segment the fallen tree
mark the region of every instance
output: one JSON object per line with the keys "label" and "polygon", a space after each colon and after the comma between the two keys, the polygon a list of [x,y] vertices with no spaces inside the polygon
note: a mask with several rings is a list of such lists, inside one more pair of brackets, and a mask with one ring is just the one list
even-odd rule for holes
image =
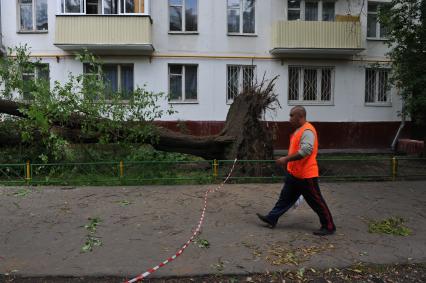
{"label": "fallen tree", "polygon": [[44,143],[46,147],[59,146],[58,150],[70,143],[148,143],[158,150],[196,155],[208,159],[273,159],[272,132],[262,120],[262,116],[268,109],[272,110],[279,105],[274,89],[275,78],[269,81],[263,80],[248,87],[234,99],[227,116],[223,130],[218,135],[208,136],[196,136],[183,134],[155,125],[154,121],[165,113],[155,105],[162,94],[154,94],[141,89],[136,90],[127,104],[122,103],[120,93],[105,95],[107,87],[103,81],[98,78],[102,75],[99,63],[95,62],[93,56],[86,54],[80,55],[80,59],[100,71],[96,74],[69,75],[69,82],[62,85],[56,81],[53,90],[44,82],[37,80],[30,85],[32,100],[25,102],[13,99],[13,93],[22,94],[26,91],[21,79],[23,71],[34,66],[26,50],[17,48],[15,57],[9,57],[2,65],[0,76],[5,86],[0,101],[0,112],[14,118],[19,126],[9,134],[0,135],[0,144],[5,145],[23,143]]}

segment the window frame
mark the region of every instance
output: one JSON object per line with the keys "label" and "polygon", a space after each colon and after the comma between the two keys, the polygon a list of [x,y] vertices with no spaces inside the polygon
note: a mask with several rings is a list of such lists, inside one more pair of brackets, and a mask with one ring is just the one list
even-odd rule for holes
{"label": "window frame", "polygon": [[[286,17],[287,21],[306,21],[306,4],[307,2],[311,2],[318,3],[317,20],[312,22],[320,21],[324,21],[323,18],[323,4],[326,3],[333,3],[334,5],[334,17],[332,21],[329,22],[333,22],[336,21],[336,1],[332,0],[316,0],[318,1],[310,0],[300,0],[300,7],[298,8],[289,8],[289,1],[291,0],[287,0],[287,10]],[[289,12],[290,10],[295,11],[299,11],[299,15],[300,15],[299,19],[293,20],[289,20]]]}
{"label": "window frame", "polygon": [[124,7],[121,7],[122,0],[118,0],[118,13],[114,14],[109,14],[105,13],[105,11],[104,0],[98,0],[101,1],[101,13],[97,14],[87,14],[86,7],[86,0],[81,0],[82,5],[80,7],[80,12],[76,13],[74,13],[66,12],[65,9],[66,5],[65,4],[67,0],[57,0],[58,2],[58,13],[61,15],[116,15],[114,16],[121,15],[150,15],[149,12],[150,3],[148,2],[151,0],[141,0],[140,5],[144,7],[144,12],[142,13],[126,13],[125,11],[126,3],[124,0]]}
{"label": "window frame", "polygon": [[239,32],[230,32],[228,27],[229,25],[229,18],[228,11],[230,10],[228,2],[230,0],[226,0],[226,8],[227,34],[231,36],[257,36],[257,22],[256,18],[257,10],[257,6],[258,0],[253,0],[254,2],[254,10],[255,8],[254,15],[254,32],[252,33],[244,33],[244,15],[243,17],[244,11],[243,9],[244,5],[244,1],[249,1],[247,0],[239,0],[240,4],[239,3],[240,19],[239,28]]}
{"label": "window frame", "polygon": [[[381,24],[378,15],[379,17],[379,9],[384,5],[390,4],[388,3],[371,1],[367,1],[367,25],[366,36],[367,40],[388,40],[388,37],[381,34]],[[370,15],[374,15],[376,16],[375,29],[375,36],[373,37],[368,35],[368,16]],[[376,5],[376,10],[372,11],[370,11],[369,6],[371,4]]]}
{"label": "window frame", "polygon": [[[182,0],[183,5],[170,5],[170,0],[166,0],[168,1],[168,30],[169,34],[198,34],[199,32],[199,0],[196,0],[197,6],[196,14],[197,20],[197,29],[194,31],[187,31],[186,28],[186,0]],[[171,30],[170,27],[170,22],[171,24],[170,18],[171,16],[170,11],[170,7],[175,7],[177,6],[182,7],[182,20],[181,24],[182,26],[182,30],[178,31]]]}
{"label": "window frame", "polygon": [[[102,73],[105,74],[105,72],[103,68],[105,66],[112,66],[116,67],[117,73],[117,93],[121,93],[122,95],[122,81],[121,77],[122,73],[122,67],[125,66],[131,66],[133,71],[132,75],[133,79],[132,92],[136,91],[135,90],[135,78],[134,67],[134,63],[121,63],[105,62],[100,66],[102,69]],[[86,70],[87,63],[83,63],[83,73],[87,74],[91,74],[88,72]],[[120,99],[120,102],[125,104],[129,102],[129,99]],[[110,99],[106,99],[105,98],[106,102],[111,101]],[[98,77],[100,78],[98,79],[104,79],[102,78]]]}
{"label": "window frame", "polygon": [[248,65],[240,64],[227,64],[226,67],[226,75],[227,73],[226,82],[226,104],[231,104],[234,102],[235,96],[231,98],[229,98],[230,96],[229,91],[229,87],[228,86],[230,81],[229,70],[230,67],[237,67],[238,69],[238,93],[237,95],[241,93],[243,91],[244,87],[244,69],[253,69],[253,76],[251,84],[254,85],[255,80],[257,76],[256,75],[257,66],[252,64]]}
{"label": "window frame", "polygon": [[[288,105],[309,105],[316,106],[314,105],[323,106],[333,106],[334,104],[335,81],[336,67],[334,66],[323,66],[301,65],[289,65],[287,75],[287,85],[288,83],[287,92],[287,99]],[[305,69],[316,69],[316,86],[317,84],[316,93],[316,100],[304,100],[304,73]],[[290,68],[297,68],[299,73],[298,76],[298,100],[290,100]],[[323,75],[322,70],[326,70],[330,70],[330,81],[331,79],[330,88],[330,100],[321,100],[322,90],[322,81]]]}
{"label": "window frame", "polygon": [[[391,89],[392,89],[391,85],[389,81],[389,76],[392,70],[388,67],[381,67],[377,68],[373,67],[366,67],[365,70],[365,77],[364,81],[365,85],[364,96],[364,106],[390,107],[392,106],[392,93]],[[372,102],[367,102],[367,72],[370,71],[374,71],[374,85],[375,83],[374,92],[374,101]],[[380,72],[385,70],[387,74],[386,85],[385,84],[386,92],[385,92],[387,99],[387,101],[378,101],[379,92],[380,84],[379,85],[380,79]]]}
{"label": "window frame", "polygon": [[[198,64],[190,63],[170,63],[167,65],[168,71],[168,103],[171,104],[198,104],[199,102],[199,66]],[[182,66],[182,73],[181,77],[182,83],[182,95],[180,100],[170,98],[171,90],[171,76],[170,67],[173,66]],[[197,98],[195,99],[186,99],[186,66],[191,66],[196,67],[197,74],[196,75],[196,90]]]}
{"label": "window frame", "polygon": [[17,18],[18,22],[17,24],[18,28],[18,33],[48,33],[49,29],[49,15],[48,17],[49,12],[48,10],[49,6],[48,2],[50,1],[46,0],[46,7],[47,25],[48,25],[47,29],[40,29],[42,30],[37,29],[37,10],[36,12],[37,5],[37,1],[40,1],[38,0],[31,0],[31,4],[23,4],[26,5],[31,5],[32,23],[32,29],[22,29],[21,22],[21,12],[22,0],[19,0],[15,3],[17,3],[17,12],[18,16]]}
{"label": "window frame", "polygon": [[[48,79],[47,81],[50,88],[50,64],[46,62],[33,62],[31,66],[32,69],[31,72],[27,71],[23,71],[22,74],[22,79],[23,83],[28,80],[24,80],[24,76],[31,77],[33,78],[29,79],[35,82],[40,79],[40,75],[42,67],[43,68],[47,68],[48,74]],[[32,93],[26,94],[27,93],[23,90],[21,94],[22,101],[26,102],[30,102],[34,100],[32,98],[28,99],[24,96],[30,96],[31,94]]]}

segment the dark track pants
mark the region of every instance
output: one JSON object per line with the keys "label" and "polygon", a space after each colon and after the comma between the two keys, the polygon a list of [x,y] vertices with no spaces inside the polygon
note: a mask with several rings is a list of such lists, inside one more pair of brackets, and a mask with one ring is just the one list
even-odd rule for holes
{"label": "dark track pants", "polygon": [[331,214],[327,205],[321,194],[318,182],[318,178],[304,179],[299,179],[289,174],[288,174],[278,200],[274,208],[269,213],[266,217],[275,223],[278,221],[279,217],[283,215],[288,209],[292,207],[299,197],[302,195],[310,207],[316,212],[319,217],[321,225],[321,228],[325,228],[329,230],[335,230],[335,226]]}

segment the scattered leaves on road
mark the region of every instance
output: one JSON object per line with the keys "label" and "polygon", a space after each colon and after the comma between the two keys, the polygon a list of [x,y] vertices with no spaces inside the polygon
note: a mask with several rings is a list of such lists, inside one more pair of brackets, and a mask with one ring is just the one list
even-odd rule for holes
{"label": "scattered leaves on road", "polygon": [[24,197],[31,193],[32,192],[28,189],[24,189],[26,188],[22,189],[21,189],[14,193],[13,195],[16,197]]}
{"label": "scattered leaves on road", "polygon": [[402,224],[406,221],[403,218],[399,217],[390,217],[390,218],[379,221],[370,221],[368,225],[369,225],[368,229],[369,233],[387,234],[401,236],[406,236],[411,235],[412,231]]}
{"label": "scattered leaves on road", "polygon": [[200,248],[209,248],[210,246],[210,244],[208,240],[197,237],[193,240],[193,241],[196,246]]}
{"label": "scattered leaves on road", "polygon": [[97,227],[102,221],[100,218],[96,217],[94,218],[88,218],[89,222],[89,223],[84,226],[84,227],[88,232],[85,243],[82,248],[82,252],[91,252],[95,246],[101,246],[102,242],[99,237],[96,236]]}

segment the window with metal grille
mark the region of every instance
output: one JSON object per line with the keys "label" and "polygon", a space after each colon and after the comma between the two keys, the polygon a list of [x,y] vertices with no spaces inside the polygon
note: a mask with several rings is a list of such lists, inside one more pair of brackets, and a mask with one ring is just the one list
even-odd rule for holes
{"label": "window with metal grille", "polygon": [[255,66],[251,65],[228,65],[227,70],[227,103],[232,103],[234,98],[246,89],[252,86],[254,82],[255,70]]}
{"label": "window with metal grille", "polygon": [[365,88],[365,103],[370,104],[387,104],[391,102],[390,97],[390,88],[388,80],[389,73],[389,69],[381,69],[367,68],[366,71],[365,81],[366,79]]}
{"label": "window with metal grille", "polygon": [[327,104],[332,103],[334,82],[334,67],[327,67],[289,66],[289,78],[288,99],[290,103],[296,102],[299,103],[322,103]]}

